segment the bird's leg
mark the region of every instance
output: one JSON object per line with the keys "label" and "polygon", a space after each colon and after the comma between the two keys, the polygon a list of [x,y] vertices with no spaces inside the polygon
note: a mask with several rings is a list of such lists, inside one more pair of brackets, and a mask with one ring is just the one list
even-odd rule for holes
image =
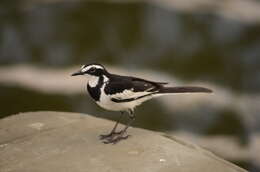
{"label": "bird's leg", "polygon": [[120,134],[121,132],[122,131],[116,132],[116,129],[119,123],[123,116],[124,112],[121,112],[121,114],[118,120],[115,124],[113,128],[109,134],[100,135],[100,138],[101,140],[111,138],[115,136],[116,135]]}
{"label": "bird's leg", "polygon": [[130,135],[128,135],[124,136],[126,132],[129,127],[134,122],[135,118],[135,116],[132,110],[131,110],[129,114],[130,120],[127,124],[124,129],[122,129],[116,137],[111,137],[111,138],[106,140],[106,141],[103,142],[106,144],[112,143],[114,144],[118,143],[120,140],[124,140],[128,138]]}

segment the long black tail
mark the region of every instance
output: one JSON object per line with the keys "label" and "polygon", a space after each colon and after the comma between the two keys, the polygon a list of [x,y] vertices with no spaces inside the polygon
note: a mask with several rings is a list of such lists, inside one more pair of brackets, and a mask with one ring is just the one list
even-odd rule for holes
{"label": "long black tail", "polygon": [[213,91],[207,88],[202,87],[190,86],[183,86],[181,87],[161,87],[159,91],[159,93],[212,93]]}

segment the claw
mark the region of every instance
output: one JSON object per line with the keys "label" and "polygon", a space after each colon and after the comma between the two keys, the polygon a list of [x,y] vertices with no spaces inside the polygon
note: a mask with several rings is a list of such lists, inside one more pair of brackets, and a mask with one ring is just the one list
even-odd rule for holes
{"label": "claw", "polygon": [[113,139],[116,135],[119,135],[123,132],[121,131],[117,132],[112,132],[108,134],[100,135],[99,138],[101,140],[108,139],[109,140]]}
{"label": "claw", "polygon": [[131,136],[129,135],[127,135],[125,136],[120,135],[114,138],[108,139],[105,141],[102,142],[105,144],[111,144],[109,143],[115,144],[122,140],[124,140],[128,138],[129,137]]}

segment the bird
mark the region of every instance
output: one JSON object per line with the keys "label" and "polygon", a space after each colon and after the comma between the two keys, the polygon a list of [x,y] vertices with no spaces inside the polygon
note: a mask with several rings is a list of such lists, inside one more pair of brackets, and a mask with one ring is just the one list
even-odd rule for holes
{"label": "bird", "polygon": [[[89,63],[91,64],[86,64],[81,67],[80,70],[70,75],[77,76],[81,75],[86,76],[87,80],[87,90],[91,98],[101,107],[107,110],[113,111],[117,111],[121,112],[121,114],[111,131],[107,134],[100,135],[100,140],[107,144],[111,143],[114,144],[119,142],[119,141],[127,139],[130,135],[127,134],[127,130],[131,125],[135,119],[134,110],[136,106],[140,105],[144,102],[151,99],[156,97],[178,93],[210,93],[213,91],[207,88],[195,86],[167,86],[168,82],[160,82],[152,81],[144,79],[137,77],[114,74],[108,72],[106,68],[102,64],[96,63]],[[125,112],[128,114],[129,120],[122,130],[116,131],[117,128]]]}

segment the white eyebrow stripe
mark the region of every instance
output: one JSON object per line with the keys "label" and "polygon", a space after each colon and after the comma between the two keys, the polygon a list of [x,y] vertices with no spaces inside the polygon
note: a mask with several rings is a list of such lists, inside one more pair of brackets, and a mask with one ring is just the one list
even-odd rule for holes
{"label": "white eyebrow stripe", "polygon": [[98,65],[90,65],[86,67],[83,65],[81,71],[84,72],[88,71],[89,69],[93,67],[97,69],[104,69],[102,66]]}

